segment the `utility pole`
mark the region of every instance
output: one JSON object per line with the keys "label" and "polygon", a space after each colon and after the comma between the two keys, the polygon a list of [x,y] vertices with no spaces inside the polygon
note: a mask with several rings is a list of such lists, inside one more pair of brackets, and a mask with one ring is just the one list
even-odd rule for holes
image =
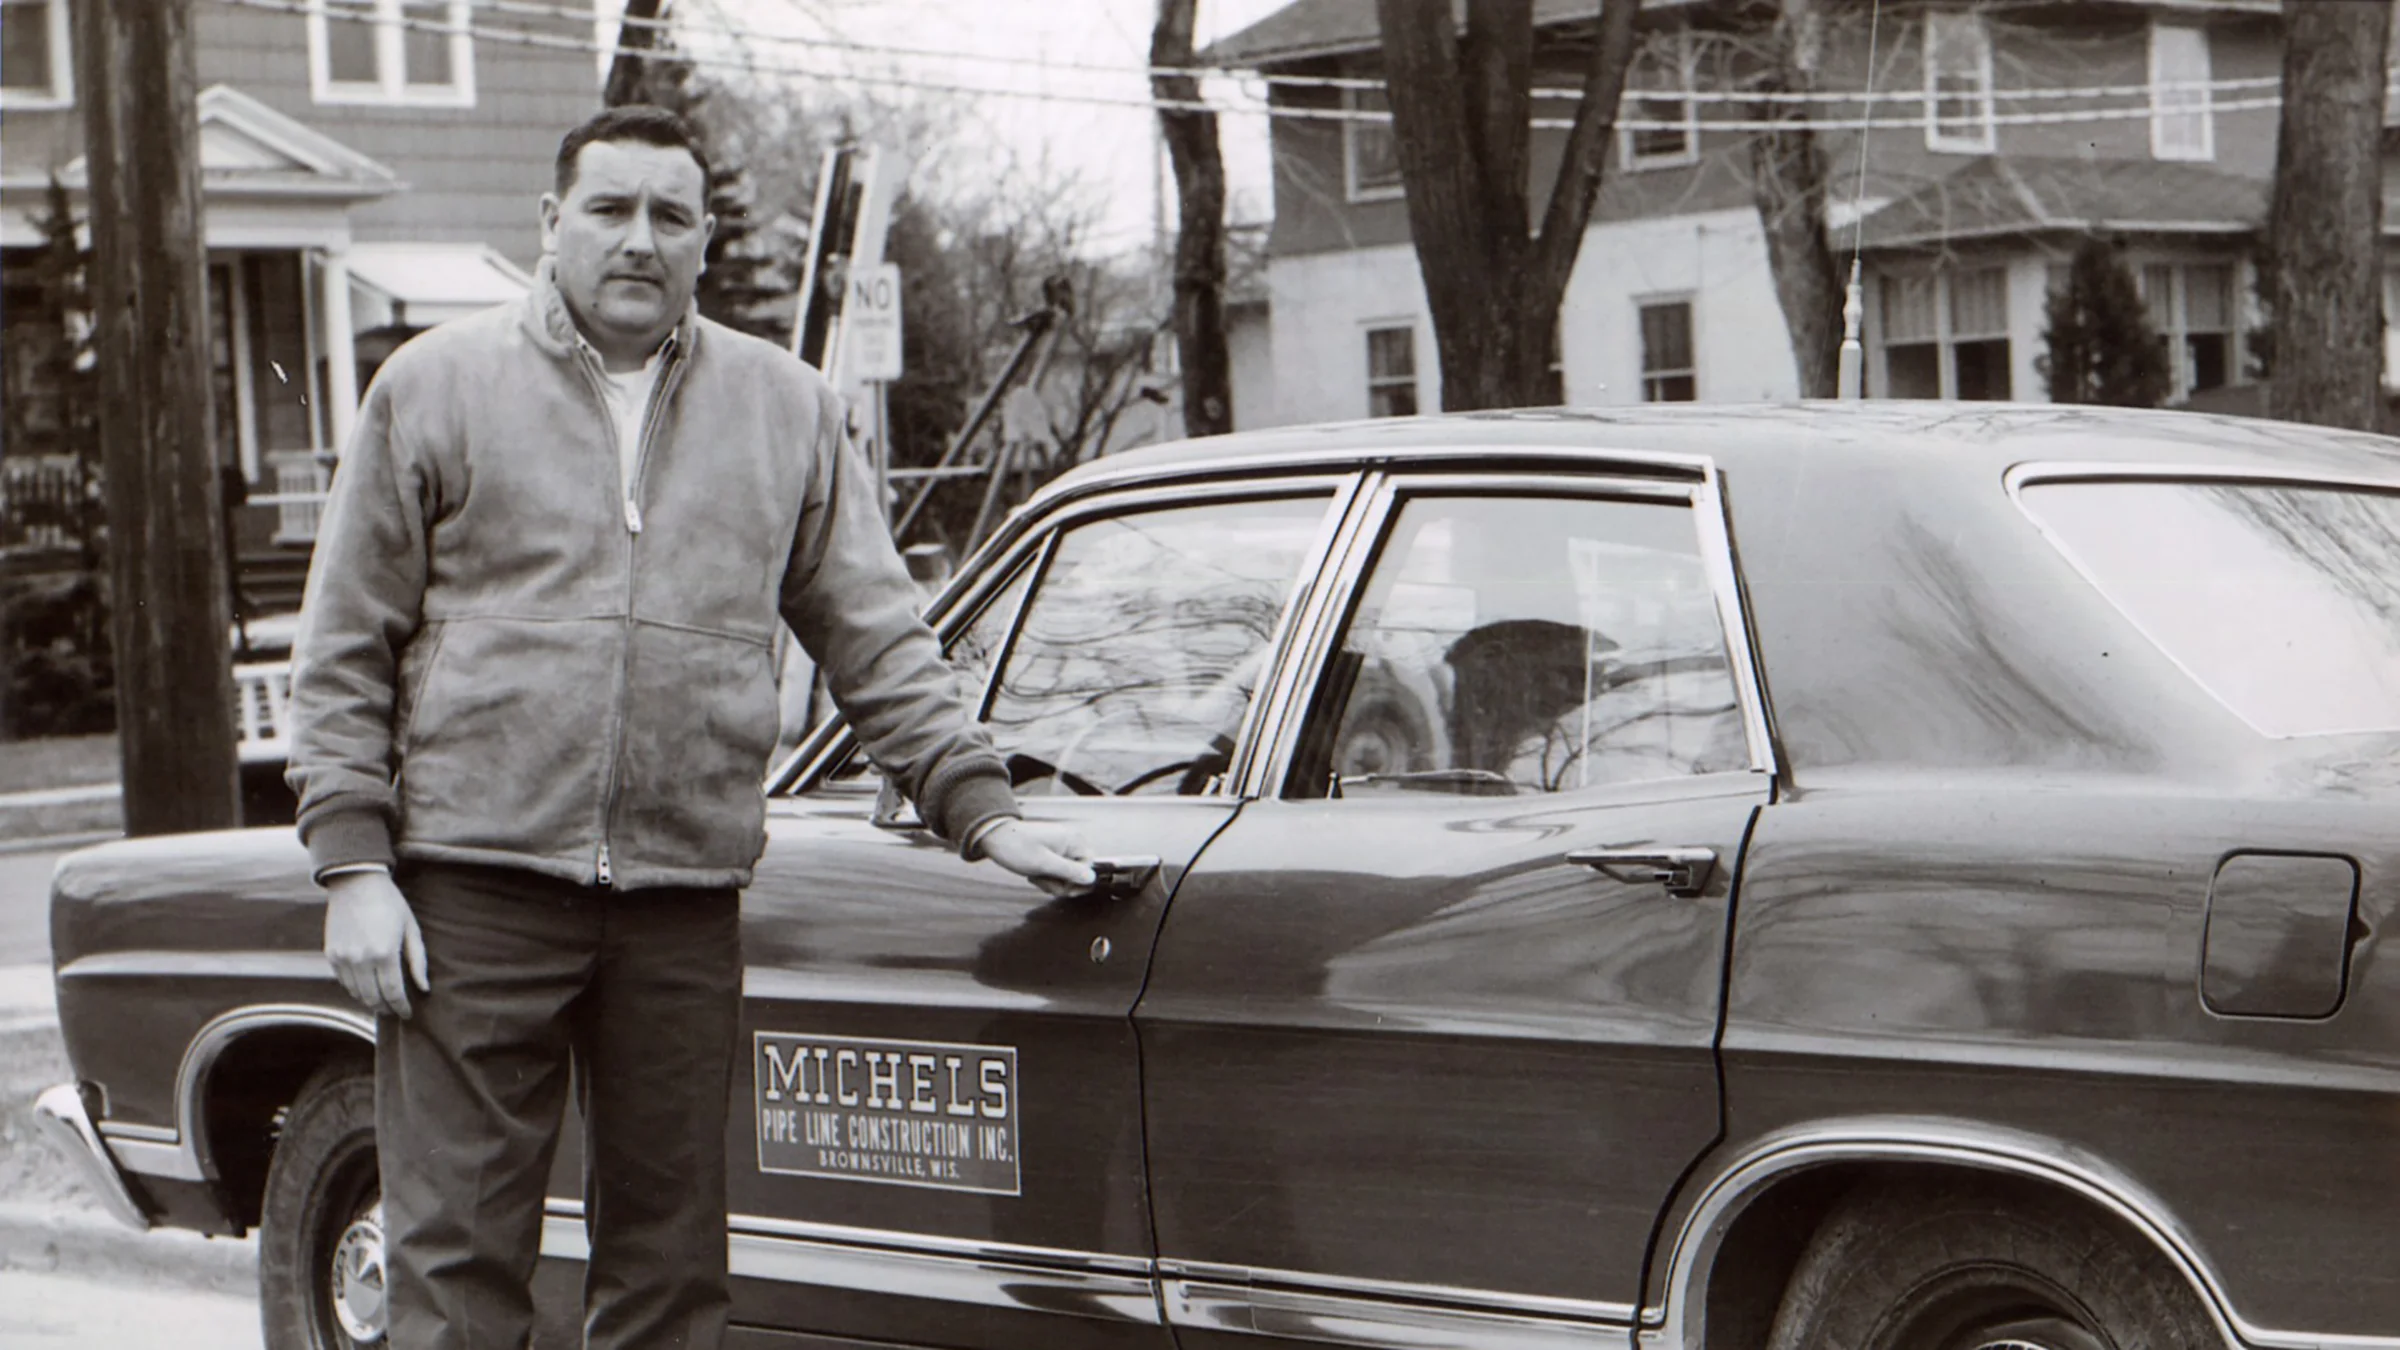
{"label": "utility pole", "polygon": [[83,0],[71,7],[85,133],[101,436],[110,532],[114,652],[126,830],[134,835],[229,827],[240,820],[219,479],[212,438],[196,73],[191,41],[191,0]]}
{"label": "utility pole", "polygon": [[617,51],[612,59],[603,95],[604,106],[615,107],[645,100],[645,76],[649,63],[648,53],[658,51],[666,45],[659,40],[659,23],[664,17],[664,0],[626,0],[618,29]]}

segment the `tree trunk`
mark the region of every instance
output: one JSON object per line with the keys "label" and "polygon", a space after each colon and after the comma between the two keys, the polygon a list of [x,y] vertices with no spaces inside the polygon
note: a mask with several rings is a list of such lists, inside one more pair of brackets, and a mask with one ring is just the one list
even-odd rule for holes
{"label": "tree trunk", "polygon": [[618,32],[617,51],[612,59],[603,95],[603,106],[614,107],[646,101],[646,79],[649,63],[646,53],[664,46],[658,41],[659,31],[654,22],[660,18],[665,0],[626,0]]}
{"label": "tree trunk", "polygon": [[135,835],[230,827],[240,821],[219,472],[214,454],[195,61],[191,45],[191,0],[84,0],[72,7],[87,155],[101,433],[109,513],[116,682],[126,830]]}
{"label": "tree trunk", "polygon": [[1599,190],[1631,55],[1638,0],[1604,0],[1577,112],[1536,234],[1530,228],[1530,150],[1535,41],[1533,0],[1479,0],[1466,7],[1462,33],[1449,0],[1376,0],[1393,129],[1413,240],[1440,354],[1443,408],[1457,410],[1547,405],[1560,402],[1556,344],[1558,311]]}
{"label": "tree trunk", "polygon": [[2286,36],[2276,174],[2269,220],[2270,316],[2275,356],[2268,391],[2268,413],[2274,418],[2361,429],[2378,426],[2382,364],[2380,139],[2384,104],[2391,5],[2337,4],[2285,0]]}
{"label": "tree trunk", "polygon": [[[1179,218],[1174,268],[1174,321],[1181,371],[1185,433],[1194,437],[1224,434],[1233,430],[1231,381],[1224,294],[1226,282],[1225,177],[1214,113],[1161,106],[1158,115],[1177,183]],[[1192,66],[1197,0],[1160,0],[1149,60],[1154,68]],[[1152,73],[1153,94],[1164,103],[1198,103],[1201,95],[1196,77],[1162,73]]]}
{"label": "tree trunk", "polygon": [[[1827,166],[1822,149],[1807,122],[1811,105],[1776,102],[1758,105],[1753,116],[1787,125],[1758,136],[1752,143],[1753,190],[1772,273],[1794,355],[1800,395],[1808,399],[1837,396],[1844,287],[1826,232]],[[1816,0],[1783,0],[1768,35],[1771,57],[1763,87],[1770,92],[1806,93],[1815,89],[1823,19]]]}

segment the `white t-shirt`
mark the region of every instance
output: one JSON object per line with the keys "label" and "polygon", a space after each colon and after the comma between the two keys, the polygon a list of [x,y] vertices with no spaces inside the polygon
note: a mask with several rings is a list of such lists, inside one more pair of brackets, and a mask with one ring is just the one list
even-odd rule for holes
{"label": "white t-shirt", "polygon": [[662,366],[663,347],[635,370],[621,373],[608,372],[602,367],[601,389],[616,429],[619,457],[621,490],[629,499],[639,445],[642,423]]}

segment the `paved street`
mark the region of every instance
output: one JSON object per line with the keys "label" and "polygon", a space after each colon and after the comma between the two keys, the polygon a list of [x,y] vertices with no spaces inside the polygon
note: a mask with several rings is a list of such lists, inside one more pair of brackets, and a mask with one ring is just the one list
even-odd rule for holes
{"label": "paved street", "polygon": [[[116,1227],[93,1206],[69,1200],[27,1204],[22,1196],[0,1193],[0,1350],[114,1350],[118,1347],[171,1346],[181,1350],[256,1350],[261,1345],[255,1299],[242,1291],[239,1273],[248,1244],[213,1243],[185,1234],[136,1235]],[[40,1037],[55,1020],[49,987],[47,888],[57,853],[0,854],[0,1038]],[[0,1102],[0,1150],[41,1148],[26,1132],[25,1101]]]}
{"label": "paved street", "polygon": [[47,888],[59,854],[55,852],[0,853],[0,968],[48,961]]}

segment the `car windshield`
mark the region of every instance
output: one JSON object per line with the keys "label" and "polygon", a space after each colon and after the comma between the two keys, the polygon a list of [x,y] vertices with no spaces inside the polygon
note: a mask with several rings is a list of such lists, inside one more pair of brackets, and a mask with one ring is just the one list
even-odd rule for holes
{"label": "car windshield", "polygon": [[2400,730],[2400,494],[2359,489],[2223,482],[2069,481],[2028,484],[2020,496],[2025,506],[2067,556],[2144,634],[2225,706],[2266,736],[2287,737]]}

